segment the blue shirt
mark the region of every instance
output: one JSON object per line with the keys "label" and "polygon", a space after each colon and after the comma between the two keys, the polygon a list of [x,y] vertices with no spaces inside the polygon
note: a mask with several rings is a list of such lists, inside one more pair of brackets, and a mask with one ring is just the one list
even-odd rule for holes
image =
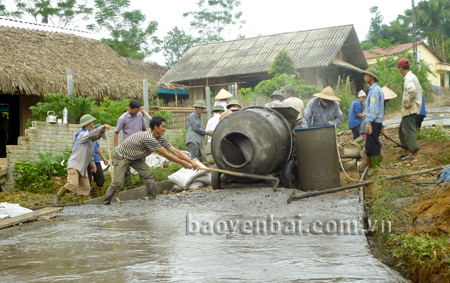
{"label": "blue shirt", "polygon": [[[98,148],[100,147],[98,141],[95,141],[95,149],[94,160],[96,163],[100,163],[100,159],[98,153]],[[81,129],[81,130],[76,133],[74,143],[74,145],[76,141],[78,136],[81,132],[85,132],[88,131],[84,128]]]}
{"label": "blue shirt", "polygon": [[421,109],[419,115],[421,115],[425,117],[427,116],[426,113],[425,104],[424,95],[422,95],[422,104]]}
{"label": "blue shirt", "polygon": [[363,110],[363,105],[358,99],[354,99],[356,100],[352,102],[349,113],[349,117],[348,128],[351,129],[352,129],[360,125],[361,124],[363,119],[357,116],[358,114],[362,114]]}
{"label": "blue shirt", "polygon": [[384,116],[384,94],[382,90],[376,82],[368,89],[368,96],[365,101],[366,103],[366,111],[365,122],[372,125],[374,123],[382,123]]}

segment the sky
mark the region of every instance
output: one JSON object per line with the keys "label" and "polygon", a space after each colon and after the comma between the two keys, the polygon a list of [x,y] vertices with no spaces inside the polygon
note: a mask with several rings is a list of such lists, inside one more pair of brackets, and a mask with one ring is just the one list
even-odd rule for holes
{"label": "sky", "polygon": [[[277,0],[273,1],[253,0],[241,0],[241,5],[235,10],[244,12],[242,18],[246,22],[240,30],[235,27],[230,27],[224,34],[225,40],[234,40],[240,35],[244,35],[248,38],[260,35],[267,35],[343,25],[353,24],[360,41],[364,40],[369,29],[372,15],[369,10],[373,6],[378,6],[386,24],[395,19],[398,14],[403,14],[404,10],[411,8],[411,0],[382,0],[372,1],[350,0]],[[131,9],[140,9],[147,17],[147,21],[158,21],[158,29],[155,35],[161,39],[175,26],[189,34],[195,35],[195,30],[191,29],[189,23],[192,17],[184,18],[183,13],[198,10],[197,0],[131,0]],[[144,60],[155,62],[161,65],[165,65],[165,59],[162,52],[153,54]],[[6,0],[7,4],[12,2],[12,0]],[[83,26],[78,22],[79,28]],[[87,1],[93,4],[93,0]],[[419,0],[415,0],[416,5]]]}
{"label": "sky", "polygon": [[[412,5],[411,0],[382,0],[372,1],[350,0],[279,0],[273,1],[251,0],[241,0],[241,4],[237,9],[243,12],[242,19],[247,21],[240,30],[233,27],[225,35],[225,40],[235,40],[239,34],[244,35],[248,38],[260,35],[267,35],[343,25],[353,24],[360,41],[364,40],[369,29],[371,17],[370,8],[374,6],[378,6],[386,24],[396,19],[397,15],[402,13]],[[183,12],[198,11],[197,0],[176,0],[154,1],[131,0],[132,9],[141,9],[147,16],[147,20],[155,20],[159,23],[156,35],[162,39],[175,25],[189,33],[194,34],[195,30],[190,30],[190,18],[183,18]],[[164,57],[161,52],[157,54],[153,54],[145,61],[153,61],[164,65]],[[418,0],[414,2],[417,6]]]}

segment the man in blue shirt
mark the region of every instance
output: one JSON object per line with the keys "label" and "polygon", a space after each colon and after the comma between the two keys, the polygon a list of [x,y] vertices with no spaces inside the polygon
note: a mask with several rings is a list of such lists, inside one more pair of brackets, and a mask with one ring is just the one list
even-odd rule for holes
{"label": "man in blue shirt", "polygon": [[370,87],[368,91],[368,95],[366,101],[366,110],[365,123],[366,121],[365,129],[367,134],[366,139],[365,147],[371,168],[374,168],[379,166],[382,160],[379,138],[380,133],[382,128],[382,124],[384,116],[384,94],[382,90],[378,85],[378,72],[372,68],[370,68],[364,72],[364,80]]}
{"label": "man in blue shirt", "polygon": [[362,121],[364,117],[363,110],[364,112],[364,107],[363,103],[366,97],[366,96],[365,92],[361,90],[357,95],[357,98],[353,102],[351,105],[349,113],[349,117],[348,128],[352,130],[352,132],[354,140],[356,140],[360,135],[360,128]]}

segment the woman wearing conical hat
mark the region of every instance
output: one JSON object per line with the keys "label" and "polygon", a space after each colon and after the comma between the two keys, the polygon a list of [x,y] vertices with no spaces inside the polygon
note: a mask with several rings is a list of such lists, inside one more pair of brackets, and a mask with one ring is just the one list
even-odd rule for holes
{"label": "woman wearing conical hat", "polygon": [[217,94],[215,98],[216,102],[214,103],[214,107],[218,105],[220,105],[224,107],[224,109],[227,109],[228,102],[229,100],[233,95],[224,89],[220,89],[222,90]]}
{"label": "woman wearing conical hat", "polygon": [[312,126],[329,125],[336,125],[337,128],[343,122],[343,114],[340,108],[339,103],[340,99],[335,94],[332,88],[328,85],[321,93],[317,93],[312,96],[316,97],[309,101],[304,111],[302,123],[302,128],[308,128]]}

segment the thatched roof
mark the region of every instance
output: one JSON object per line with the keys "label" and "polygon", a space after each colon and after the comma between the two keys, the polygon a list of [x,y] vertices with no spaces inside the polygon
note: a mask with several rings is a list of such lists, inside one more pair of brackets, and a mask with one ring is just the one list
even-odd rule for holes
{"label": "thatched roof", "polygon": [[199,45],[190,48],[176,64],[165,74],[160,83],[176,82],[178,83],[198,79],[262,73],[268,72],[269,68],[279,51],[283,49],[289,53],[297,69],[320,67],[326,67],[332,64],[335,57],[341,49],[346,62],[360,69],[369,68],[353,25],[340,26],[279,34],[252,38]]}
{"label": "thatched roof", "polygon": [[130,58],[123,58],[123,59],[135,73],[140,79],[147,79],[156,83],[159,81],[170,68],[170,67],[158,65],[159,64],[150,63]]}
{"label": "thatched roof", "polygon": [[101,98],[106,97],[118,99],[125,97],[132,98],[142,98],[142,80],[134,73],[123,59],[111,48],[96,40],[68,34],[0,26],[0,93],[32,95],[43,95],[49,93],[67,93],[67,70],[73,71],[74,89],[78,96]]}
{"label": "thatched roof", "polygon": [[[162,66],[157,64],[145,62],[139,60],[128,58],[123,58],[134,72],[136,73],[136,75],[142,79],[147,79],[157,84],[165,74],[171,67],[166,66]],[[156,85],[156,87],[161,88],[174,90],[175,89],[186,89],[186,86],[180,84],[172,83],[164,83]],[[150,88],[150,83],[149,86]]]}

